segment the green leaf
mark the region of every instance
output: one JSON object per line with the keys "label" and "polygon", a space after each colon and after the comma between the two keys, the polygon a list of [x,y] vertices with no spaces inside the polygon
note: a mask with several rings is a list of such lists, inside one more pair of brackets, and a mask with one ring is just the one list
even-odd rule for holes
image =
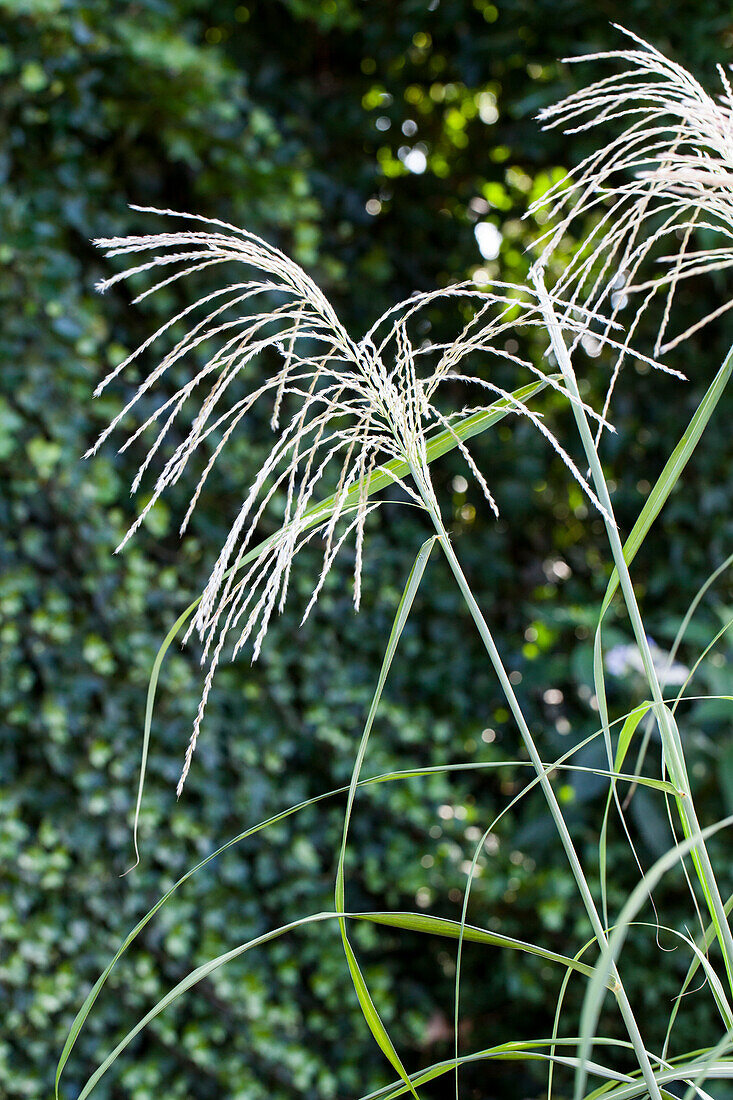
{"label": "green leaf", "polygon": [[401,912],[352,914],[349,918],[452,939],[462,938],[469,941],[532,954],[542,958],[546,961],[558,964],[589,977],[593,974],[593,968],[572,958],[540,947],[534,944],[503,935],[481,928],[448,919],[421,913]]}
{"label": "green leaf", "polygon": [[[505,1042],[486,1049],[439,1062],[425,1068],[412,1075],[412,1083],[416,1085],[424,1084],[452,1071],[458,1066],[490,1060],[525,1062],[534,1061],[560,1065],[572,1069],[578,1069],[578,1060],[575,1056],[558,1054],[552,1049],[546,1054],[542,1048],[565,1047],[575,1044],[577,1039],[565,1037],[554,1040],[541,1039],[524,1042]],[[394,1083],[363,1096],[359,1100],[394,1100],[408,1091],[404,1084]],[[588,1067],[592,1073],[608,1081],[628,1082],[629,1076],[599,1064],[590,1063]],[[598,1041],[599,1045],[612,1047],[622,1050],[630,1049],[630,1043],[601,1037]],[[641,1082],[633,1096],[641,1096],[644,1087]]]}
{"label": "green leaf", "polygon": [[653,704],[650,702],[644,702],[632,711],[626,718],[620,732],[614,764],[615,770],[619,772],[625,758],[634,733],[641,719],[648,711]]}
{"label": "green leaf", "polygon": [[[732,348],[719,370],[651,491],[643,508],[624,546],[624,559],[630,565],[640,548],[649,530],[665,503],[694,451],[707,424],[724,391],[733,369],[733,349]],[[600,615],[602,620],[619,584],[618,572],[614,569],[608,584]]]}
{"label": "green leaf", "polygon": [[339,923],[342,927],[342,939],[350,973],[364,1018],[371,1032],[384,1055],[399,1075],[415,1098],[419,1100],[418,1094],[407,1073],[374,1004],[350,943],[343,929],[344,922],[343,917],[339,917]]}
{"label": "green leaf", "polygon": [[[345,908],[345,888],[344,869],[349,825],[357,786],[371,731],[389,670],[435,541],[433,536],[421,546],[409,576],[396,612],[376,686],[371,702],[354,765],[348,795],[335,886],[335,904],[337,911],[343,912]],[[365,1020],[380,1048],[414,1094],[405,1070],[374,1005],[347,935],[345,921],[339,917],[339,924],[348,966]]]}

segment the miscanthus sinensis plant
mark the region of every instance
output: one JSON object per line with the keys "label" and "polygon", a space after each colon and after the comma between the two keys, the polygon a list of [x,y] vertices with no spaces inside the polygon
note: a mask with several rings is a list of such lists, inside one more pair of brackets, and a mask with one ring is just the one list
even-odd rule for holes
{"label": "miscanthus sinensis plant", "polygon": [[[243,494],[203,592],[165,640],[151,680],[138,810],[155,687],[163,654],[184,621],[201,636],[207,672],[179,784],[179,794],[191,763],[214,673],[227,644],[258,657],[273,614],[283,608],[299,550],[316,539],[322,550],[321,568],[311,577],[306,619],[341,549],[352,546],[354,602],[358,610],[368,519],[390,485],[399,502],[422,509],[434,533],[418,551],[398,609],[346,791],[346,808],[331,912],[307,914],[194,969],[106,1056],[79,1095],[83,1100],[139,1031],[174,999],[225,962],[305,923],[337,921],[347,968],[367,1025],[398,1079],[369,1097],[374,1100],[412,1093],[441,1074],[458,1071],[463,1062],[496,1057],[547,1061],[550,1097],[557,1067],[574,1072],[574,1097],[661,1098],[673,1095],[708,1098],[707,1079],[733,1077],[733,940],[706,838],[731,821],[700,825],[687,772],[684,737],[674,715],[693,674],[674,660],[695,602],[669,655],[649,641],[628,568],[699,440],[730,375],[730,359],[722,365],[659,479],[626,542],[622,542],[599,455],[600,433],[608,424],[609,399],[600,413],[582,401],[575,365],[579,354],[607,347],[616,359],[608,399],[626,356],[645,357],[633,343],[638,319],[661,287],[668,294],[651,363],[678,374],[656,358],[698,327],[665,342],[678,280],[732,263],[728,244],[706,252],[693,252],[694,230],[712,225],[731,235],[730,90],[724,76],[724,100],[713,101],[689,74],[634,38],[635,48],[588,58],[625,63],[626,71],[603,79],[544,112],[544,121],[574,128],[621,122],[623,131],[545,198],[555,217],[526,287],[497,283],[488,291],[467,283],[412,297],[390,309],[359,339],[348,333],[315,282],[284,253],[253,234],[211,219],[160,212],[173,221],[170,231],[99,241],[109,257],[133,257],[131,266],[108,277],[102,288],[139,274],[152,279],[136,300],[212,266],[227,265],[222,287],[199,298],[163,325],[99,385],[100,392],[136,360],[145,365],[142,383],[92,448],[94,452],[173,367],[188,363],[188,379],[135,428],[122,447],[144,437],[150,441],[133,489],[157,466],[151,495],[126,540],[162,493],[186,475],[192,458],[204,455],[181,525],[185,529],[217,458],[257,402],[267,402],[274,442],[260,470]],[[348,912],[344,861],[356,789],[373,781],[397,782],[407,773],[361,778],[374,717],[400,636],[435,542],[445,555],[491,662],[535,775],[513,803],[539,784],[570,865],[591,933],[590,943],[562,954],[466,923],[470,886],[491,822],[475,851],[460,922],[416,913]],[[493,636],[455,554],[431,479],[431,462],[457,448],[492,512],[498,512],[489,471],[480,471],[467,441],[510,413],[527,417],[555,451],[605,522],[614,569],[599,613],[594,668],[601,736],[606,742],[609,792],[598,843],[603,878],[598,898],[581,863],[550,775],[572,767],[577,744],[560,760],[544,761]],[[415,1073],[404,1066],[367,987],[347,932],[353,920],[390,925],[457,940],[454,1058]],[[691,955],[682,994],[702,975],[723,1025],[693,1052],[671,1050],[672,1029],[683,1001],[676,1001],[662,1048],[650,1047],[624,985],[619,958],[628,929],[663,875],[682,862],[700,932],[669,930]],[[566,971],[553,1035],[462,1054],[457,1046],[462,949],[466,939],[509,950],[530,951]],[[676,808],[683,836],[645,873],[619,913],[609,914],[605,867],[607,826],[614,809],[627,828],[617,788],[620,782],[645,785]],[[647,700],[612,723],[606,698],[601,623],[619,588],[636,637],[624,656],[646,682]],[[579,468],[530,402],[546,386],[565,396],[572,409],[589,474]],[[471,308],[453,341],[432,344],[415,338],[415,318],[440,298]],[[187,873],[137,925],[87,996],[60,1058],[56,1086],[79,1033],[114,964],[173,892],[218,852]],[[646,723],[645,743],[656,729],[663,745],[663,774],[652,776],[623,767],[639,724]],[[569,977],[586,982],[585,1003],[576,1036],[558,1032]],[[550,344],[543,368],[507,348],[506,334],[538,329]],[[596,219],[570,263],[551,281],[558,247],[573,220]],[[612,993],[628,1034],[626,1041],[603,1039],[598,1025],[607,992]],[[511,392],[491,379],[495,362],[509,362],[526,375],[524,385]],[[670,238],[677,249],[657,276],[641,267],[658,241]],[[279,507],[279,530],[257,542],[262,518]],[[246,828],[228,847],[317,799]],[[597,1050],[634,1057],[636,1068],[607,1065]],[[620,319],[633,294],[642,297],[633,319],[622,331]],[[170,345],[155,366],[146,367],[160,338]],[[466,406],[450,407],[457,383],[466,387]],[[168,449],[166,437],[175,423],[179,444]],[[723,312],[729,303],[701,317],[700,325]],[[252,365],[263,357],[268,371],[255,373]],[[591,965],[583,957],[592,944],[597,951]],[[681,685],[671,700],[662,689]]]}

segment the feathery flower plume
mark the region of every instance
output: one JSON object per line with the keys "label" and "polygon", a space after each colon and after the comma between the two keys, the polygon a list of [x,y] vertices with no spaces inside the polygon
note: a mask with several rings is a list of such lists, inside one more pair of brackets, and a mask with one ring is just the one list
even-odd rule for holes
{"label": "feathery flower plume", "polygon": [[[560,127],[570,135],[620,120],[623,132],[583,160],[570,177],[559,182],[532,206],[533,213],[543,208],[560,221],[539,241],[544,245],[539,263],[543,268],[574,220],[592,218],[592,227],[554,286],[554,293],[570,304],[583,303],[591,313],[603,312],[613,321],[638,294],[636,310],[628,327],[627,345],[644,312],[660,289],[667,292],[653,354],[657,358],[733,307],[733,299],[703,315],[691,328],[667,337],[676,287],[682,278],[733,267],[733,94],[726,72],[718,67],[723,92],[715,100],[690,73],[628,30],[613,25],[633,42],[633,47],[566,59],[571,62],[614,61],[624,64],[624,71],[594,82],[540,112],[546,128]],[[659,244],[670,244],[670,254],[659,256],[663,268],[659,274],[636,276],[647,254]],[[714,230],[717,245],[693,248],[695,230]],[[625,355],[622,351],[615,368],[604,413]]]}
{"label": "feathery flower plume", "polygon": [[[98,385],[96,395],[170,331],[186,330],[146,377],[89,451],[91,456],[138,403],[151,395],[167,371],[187,358],[192,363],[189,379],[161,403],[121,445],[121,452],[146,433],[152,441],[131,487],[134,493],[156,457],[161,465],[151,495],[118,549],[126,543],[164,491],[181,479],[190,461],[203,447],[206,457],[181,525],[183,533],[219,455],[257,402],[268,401],[275,442],[246,492],[211,573],[186,637],[195,629],[202,639],[208,670],[178,789],[179,794],[188,772],[215,671],[227,637],[234,636],[234,655],[252,638],[252,660],[258,657],[273,612],[284,607],[294,557],[316,538],[323,546],[323,560],[302,620],[308,617],[339,551],[349,539],[354,544],[354,604],[359,607],[365,520],[380,502],[369,497],[370,479],[394,458],[409,464],[412,480],[389,473],[410,500],[420,506],[432,492],[426,447],[430,431],[451,431],[459,418],[486,409],[486,403],[454,411],[441,408],[438,391],[446,383],[468,383],[491,396],[508,400],[511,411],[527,416],[561,457],[597,508],[604,511],[584,478],[537,413],[500,386],[464,371],[464,359],[479,352],[518,365],[570,397],[558,380],[506,349],[504,334],[523,326],[544,326],[533,292],[510,284],[497,284],[489,294],[469,282],[412,298],[389,309],[358,342],[350,338],[324,294],[294,261],[259,237],[213,218],[133,207],[199,224],[167,233],[98,240],[108,257],[141,255],[141,261],[101,282],[99,290],[145,272],[157,280],[135,299],[135,303],[182,278],[216,265],[236,263],[245,269],[244,278],[205,294],[165,322]],[[409,329],[418,312],[442,297],[473,305],[473,315],[452,343],[415,345]],[[254,560],[245,560],[266,509],[285,499],[278,532],[260,544]],[[456,445],[494,512],[497,503],[464,442],[455,434]],[[248,379],[255,358],[274,350],[280,364],[270,376]],[[166,438],[194,404],[195,414],[166,458],[160,455]],[[564,325],[572,335],[586,331],[588,320],[583,309],[565,310]],[[333,494],[326,505],[316,505],[326,492]]]}

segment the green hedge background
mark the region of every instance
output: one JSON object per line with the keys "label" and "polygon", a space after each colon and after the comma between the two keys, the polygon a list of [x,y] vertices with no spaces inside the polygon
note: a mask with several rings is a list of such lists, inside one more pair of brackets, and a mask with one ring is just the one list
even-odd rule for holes
{"label": "green hedge background", "polygon": [[[185,297],[185,286],[131,308],[125,286],[98,297],[93,284],[111,270],[89,239],[155,228],[156,222],[127,208],[133,202],[220,216],[253,229],[292,253],[316,277],[356,335],[391,302],[484,269],[521,280],[537,224],[521,218],[531,197],[584,154],[586,139],[540,132],[533,114],[590,74],[557,62],[564,55],[618,46],[618,5],[607,0],[218,0],[1,0],[0,5],[0,355],[0,490],[2,590],[0,609],[0,1094],[12,1100],[51,1095],[56,1059],[83,995],[134,922],[187,867],[242,829],[294,802],[346,783],[390,622],[424,529],[419,519],[385,507],[371,523],[362,613],[352,615],[346,562],[333,572],[316,613],[300,631],[298,608],[309,583],[304,559],[288,610],[273,626],[261,659],[221,667],[190,779],[179,803],[174,789],[202,684],[196,647],[171,652],[161,679],[141,828],[142,864],[127,878],[144,704],[151,662],[171,622],[199,591],[269,435],[264,417],[229,446],[186,538],[176,536],[183,499],[166,498],[122,556],[112,552],[138,507],[127,490],[142,453],[79,458],[135,382],[134,372],[93,403],[95,382]],[[546,760],[593,730],[589,635],[610,568],[601,529],[555,460],[527,425],[505,422],[474,449],[503,511],[496,523],[472,486],[463,493],[456,456],[443,459],[434,471],[461,560],[516,672]],[[96,1090],[99,1099],[356,1097],[391,1078],[360,1017],[335,926],[321,925],[272,944],[217,973],[156,1020]],[[67,1067],[61,1094],[70,1098],[119,1037],[191,967],[266,929],[329,905],[344,804],[337,798],[237,846],[187,885],[115,970]],[[366,774],[419,764],[520,758],[518,740],[447,572],[435,555],[403,638],[367,757]],[[475,839],[521,784],[520,768],[384,785],[358,796],[347,892],[352,908],[416,908],[457,918]],[[635,575],[657,642],[668,643],[697,586],[731,549],[731,406],[728,396],[636,564]],[[469,920],[571,953],[588,937],[573,883],[539,798],[532,797],[504,819],[473,888]],[[604,453],[626,532],[733,337],[725,321],[672,354],[689,384],[626,367]],[[451,946],[388,929],[354,931],[370,989],[408,1067],[415,1068],[449,1055],[454,952]],[[468,945],[462,1002],[462,1049],[550,1033],[559,977],[539,961]],[[723,0],[628,0],[621,20],[713,84],[715,63],[732,60],[733,16]],[[733,740],[724,710],[711,703],[686,706],[684,731],[707,820],[733,806]],[[687,963],[682,953],[661,955],[642,929],[629,940],[626,974],[651,1042],[657,1041]],[[464,1072],[465,1097],[499,1100],[541,1096],[542,1074],[504,1063]],[[591,868],[602,807],[597,783],[559,780],[574,832]],[[646,865],[669,843],[663,803],[638,793],[629,816]],[[689,661],[717,630],[732,592],[721,583],[704,603],[681,655]],[[712,1017],[705,992],[687,998],[678,1041],[697,1046]],[[679,309],[690,318],[730,291],[725,278],[682,288]],[[683,882],[673,875],[658,895],[662,919],[681,927],[690,920]],[[698,678],[695,693],[731,691],[730,654],[722,647]],[[635,874],[618,828],[611,847],[616,908]],[[477,220],[491,220],[503,233],[499,260],[483,262],[473,233]],[[547,397],[537,401],[554,428],[571,439],[567,415]],[[629,680],[613,689],[618,714],[639,700],[640,686]],[[420,142],[427,171],[409,172],[399,157]],[[592,362],[587,397],[602,394],[607,362]],[[609,645],[629,636],[621,617],[608,630]],[[570,986],[568,1029],[579,1006],[579,987]],[[564,692],[562,707],[543,700],[548,686]],[[450,1077],[425,1095],[452,1096]]]}

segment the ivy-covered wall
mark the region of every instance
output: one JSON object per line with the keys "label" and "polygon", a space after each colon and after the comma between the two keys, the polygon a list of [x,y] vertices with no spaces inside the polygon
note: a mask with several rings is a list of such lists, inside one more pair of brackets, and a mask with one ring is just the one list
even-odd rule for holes
{"label": "ivy-covered wall", "polygon": [[[249,825],[291,804],[346,783],[394,610],[424,529],[408,510],[381,510],[370,531],[363,611],[354,617],[346,565],[334,572],[308,625],[297,627],[307,577],[294,576],[295,600],[272,629],[260,660],[221,667],[188,785],[176,803],[175,784],[202,686],[197,649],[173,650],[162,671],[141,822],[141,864],[127,877],[146,689],[156,649],[176,616],[198,593],[269,436],[264,418],[229,446],[186,538],[176,536],[182,497],[159,504],[122,555],[112,553],[136,511],[127,489],[143,452],[81,456],[136,382],[135,370],[93,402],[95,382],[186,299],[177,287],[131,308],[125,286],[98,297],[93,284],[110,271],[89,239],[156,227],[127,204],[191,210],[248,226],[287,250],[316,277],[356,335],[388,305],[412,292],[486,271],[521,280],[538,224],[521,218],[530,199],[584,153],[584,141],[541,132],[531,116],[581,78],[558,57],[617,45],[618,4],[605,0],[218,0],[1,0],[0,5],[0,564],[0,1094],[11,1100],[48,1096],[66,1031],[87,990],[134,922],[188,866]],[[461,559],[503,644],[548,760],[593,730],[589,635],[609,571],[601,530],[555,458],[526,425],[506,422],[475,448],[503,513],[495,522],[451,455],[434,472]],[[232,1100],[359,1096],[390,1077],[359,1015],[336,926],[319,925],[268,945],[211,976],[146,1030],[94,1093],[102,1098]],[[191,967],[258,933],[330,904],[344,803],[337,797],[243,842],[187,884],[114,971],[67,1066],[61,1093],[70,1099],[119,1037]],[[521,759],[518,740],[447,573],[435,555],[398,653],[365,765],[367,775],[419,765]],[[480,832],[521,786],[520,764],[380,785],[358,795],[347,893],[352,908],[425,909],[457,918],[467,866]],[[637,562],[635,575],[659,643],[668,641],[696,588],[730,550],[732,464],[729,397]],[[472,892],[469,920],[572,953],[587,936],[571,877],[537,798],[532,797],[503,819]],[[676,353],[688,384],[626,368],[605,453],[626,531],[733,337],[725,321]],[[410,1069],[449,1055],[454,955],[451,946],[393,930],[354,930],[372,995]],[[550,1032],[559,978],[538,960],[467,946],[462,1000],[463,1048]],[[733,48],[731,6],[721,0],[629,0],[620,18],[710,81]],[[686,730],[710,818],[733,798],[733,740],[713,703],[687,709]],[[648,944],[641,933],[629,943],[631,992],[654,1036],[687,963],[665,955],[666,972],[650,974]],[[467,1096],[510,1100],[540,1094],[540,1078],[504,1065],[464,1074]],[[600,811],[593,782],[561,783],[573,828],[592,866]],[[647,863],[664,843],[664,806],[639,792],[630,817]],[[727,589],[719,584],[694,623],[688,657],[718,629]],[[723,277],[679,291],[680,310],[695,316],[695,297],[731,294]],[[688,998],[682,1034],[693,1045],[706,1026],[707,999]],[[724,650],[700,681],[701,690],[732,691]],[[633,874],[622,839],[614,835],[616,905]],[[482,258],[474,233],[479,220],[502,234],[498,259]],[[662,898],[669,923],[684,919],[684,887],[672,879]],[[555,429],[571,438],[567,416],[547,397],[541,405]],[[603,393],[603,359],[588,377],[588,397]],[[620,712],[639,699],[628,681],[614,696]],[[610,642],[627,636],[621,619],[607,633]],[[429,1095],[453,1095],[450,1077]]]}

